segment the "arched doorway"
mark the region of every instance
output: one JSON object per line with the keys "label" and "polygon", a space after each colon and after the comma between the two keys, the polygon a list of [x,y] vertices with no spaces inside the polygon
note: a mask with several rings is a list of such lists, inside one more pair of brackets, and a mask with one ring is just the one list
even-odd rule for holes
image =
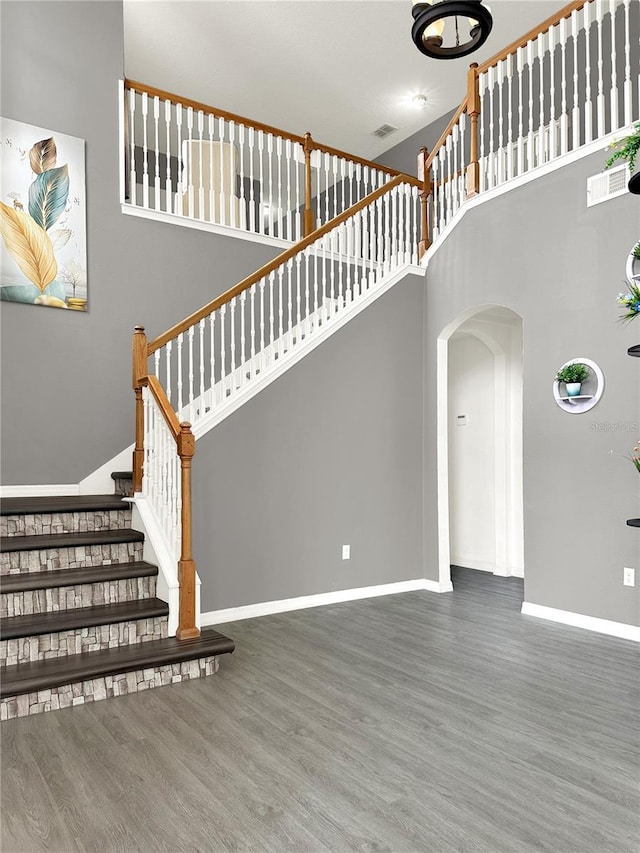
{"label": "arched doorway", "polygon": [[441,589],[451,588],[451,563],[504,576],[524,576],[522,458],[522,318],[508,308],[486,305],[467,311],[444,329],[438,340],[438,464],[439,576]]}

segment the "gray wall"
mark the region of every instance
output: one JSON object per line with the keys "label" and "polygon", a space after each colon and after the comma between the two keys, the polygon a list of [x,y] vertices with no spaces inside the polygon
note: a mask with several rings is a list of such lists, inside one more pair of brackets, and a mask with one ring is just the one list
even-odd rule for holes
{"label": "gray wall", "polygon": [[[86,139],[88,288],[89,310],[87,314],[2,302],[1,307],[2,355],[2,484],[71,483],[78,482],[133,441],[133,402],[130,387],[130,336],[135,324],[143,323],[151,336],[161,333],[277,254],[274,248],[121,215],[118,194],[118,79],[123,76],[122,2],[1,2],[2,90],[2,116]],[[35,31],[46,34],[47,51],[34,35]]]}
{"label": "gray wall", "polygon": [[376,162],[413,176],[417,175],[417,156],[421,147],[425,147],[431,152],[456,110],[454,109],[434,121],[402,142],[391,148],[383,154],[376,158]]}
{"label": "gray wall", "polygon": [[[624,523],[639,512],[639,479],[630,462],[609,453],[628,454],[638,438],[640,366],[625,350],[640,339],[640,320],[626,327],[617,322],[616,294],[624,287],[626,257],[640,234],[640,202],[630,193],[592,208],[586,208],[586,177],[602,170],[604,151],[470,210],[429,263],[425,304],[425,533],[436,529],[435,463],[436,339],[444,327],[468,308],[485,304],[503,305],[522,315],[524,323],[524,404],[525,598],[529,602],[626,623],[640,624],[640,589],[622,587],[623,566],[640,567],[640,536]],[[575,417],[560,410],[551,395],[554,372],[573,356],[593,359],[604,371],[607,388],[597,408]],[[426,538],[426,577],[437,578],[437,542]]]}
{"label": "gray wall", "polygon": [[[194,549],[202,582],[202,610],[208,610],[329,591],[399,581],[422,576],[422,397],[422,302],[424,278],[409,276],[243,407],[199,441],[194,466]],[[351,544],[351,560],[341,560],[341,545]]]}

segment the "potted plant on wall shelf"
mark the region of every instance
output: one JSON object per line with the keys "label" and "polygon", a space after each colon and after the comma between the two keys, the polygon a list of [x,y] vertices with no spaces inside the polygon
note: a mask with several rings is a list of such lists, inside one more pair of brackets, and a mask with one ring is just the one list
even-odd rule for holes
{"label": "potted plant on wall shelf", "polygon": [[575,397],[580,395],[581,387],[582,383],[586,380],[589,375],[589,368],[585,365],[579,362],[566,365],[559,370],[555,377],[557,381],[565,384],[566,391],[569,398]]}
{"label": "potted plant on wall shelf", "polygon": [[615,149],[614,153],[611,156],[605,163],[605,169],[609,168],[620,159],[628,161],[629,171],[632,176],[628,184],[629,191],[635,194],[640,194],[640,172],[634,176],[635,164],[640,148],[640,123],[633,125],[633,132],[628,136],[620,140],[611,143],[610,148]]}

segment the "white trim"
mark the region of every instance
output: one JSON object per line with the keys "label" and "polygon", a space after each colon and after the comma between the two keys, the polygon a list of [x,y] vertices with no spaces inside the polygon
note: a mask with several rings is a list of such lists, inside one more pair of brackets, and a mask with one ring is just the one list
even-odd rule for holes
{"label": "white trim", "polygon": [[221,225],[203,220],[194,219],[184,216],[135,206],[129,203],[121,203],[121,210],[123,214],[151,220],[159,221],[167,224],[181,226],[229,237],[237,238],[278,248],[284,251],[294,245],[291,241],[260,234],[238,228]]}
{"label": "white trim", "polygon": [[521,610],[522,614],[592,631],[640,643],[640,627],[628,624],[603,619],[531,603],[524,601]]}
{"label": "white trim", "polygon": [[451,584],[441,584],[437,581],[421,578],[411,580],[329,592],[286,599],[270,601],[206,612],[201,614],[201,623],[202,627],[281,613],[380,596],[423,590],[437,593],[453,591]]}
{"label": "white trim", "polygon": [[10,485],[0,487],[0,498],[23,497],[74,496],[80,494],[79,488],[78,484],[50,484],[48,485]]}

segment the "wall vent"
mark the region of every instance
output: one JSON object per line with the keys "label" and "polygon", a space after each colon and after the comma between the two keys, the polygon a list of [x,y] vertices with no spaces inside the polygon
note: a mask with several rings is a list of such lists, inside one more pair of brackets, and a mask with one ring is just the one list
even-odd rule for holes
{"label": "wall vent", "polygon": [[398,130],[398,128],[392,125],[388,124],[384,124],[372,132],[372,136],[373,135],[379,138],[384,138],[389,135]]}
{"label": "wall vent", "polygon": [[587,207],[593,206],[623,194],[627,192],[627,185],[629,177],[628,165],[624,162],[622,165],[615,167],[593,176],[587,179]]}

